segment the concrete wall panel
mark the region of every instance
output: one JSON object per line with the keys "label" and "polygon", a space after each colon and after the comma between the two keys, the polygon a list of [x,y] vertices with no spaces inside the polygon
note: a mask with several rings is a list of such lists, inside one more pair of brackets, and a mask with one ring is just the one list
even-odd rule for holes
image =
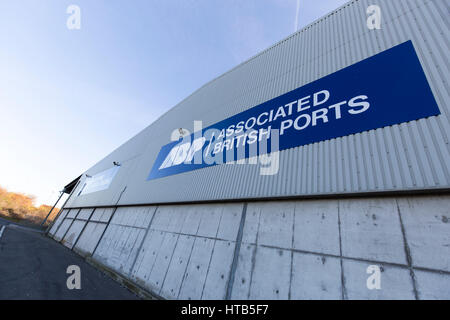
{"label": "concrete wall panel", "polygon": [[91,221],[106,222],[104,223],[108,222],[111,216],[115,210],[114,208],[97,208],[92,215],[91,220],[90,218]]}
{"label": "concrete wall panel", "polygon": [[80,236],[75,247],[74,246],[74,250],[81,255],[86,256],[90,256],[93,252],[99,241],[106,227],[105,223],[88,222],[84,230]]}
{"label": "concrete wall panel", "polygon": [[206,238],[196,238],[192,252],[186,269],[178,298],[190,300],[202,298],[203,285],[205,281],[214,244],[214,241]]}
{"label": "concrete wall panel", "polygon": [[93,209],[89,208],[87,209],[81,209],[76,218],[76,219],[83,220],[88,220],[90,217],[93,211]]}
{"label": "concrete wall panel", "polygon": [[80,210],[78,209],[72,209],[74,210],[70,210],[67,215],[67,218],[72,218],[72,219],[76,217]]}
{"label": "concrete wall panel", "polygon": [[[83,255],[93,254],[93,259],[109,267],[149,291],[169,299],[226,299],[228,295],[232,299],[441,299],[448,297],[446,284],[450,281],[448,266],[448,209],[450,205],[450,195],[436,196],[411,196],[366,198],[299,200],[244,203],[151,206],[96,209],[85,228],[86,220],[63,219],[54,237],[59,240],[66,234],[63,241],[70,249],[76,242],[74,250]],[[367,280],[372,275],[366,272],[370,265],[380,266],[381,270],[381,290],[367,288]]]}
{"label": "concrete wall panel", "polygon": [[415,273],[419,295],[419,298],[425,300],[450,300],[450,274],[443,274],[435,272],[416,271]]}
{"label": "concrete wall panel", "polygon": [[248,299],[250,295],[250,287],[252,276],[253,268],[252,268],[256,250],[256,246],[250,244],[242,243],[239,253],[235,274],[233,285],[233,289],[231,293],[231,299],[242,300]]}
{"label": "concrete wall panel", "polygon": [[414,266],[443,270],[450,272],[450,195],[443,195],[443,196],[409,198],[402,198],[398,201],[405,229],[406,235],[411,252],[412,260]]}
{"label": "concrete wall panel", "polygon": [[74,220],[72,224],[64,237],[61,241],[65,246],[71,249],[75,244],[83,229],[86,224],[86,221],[80,220]]}
{"label": "concrete wall panel", "polygon": [[219,229],[217,236],[218,238],[233,241],[235,241],[237,236],[241,219],[243,208],[243,203],[238,203],[236,204],[224,204],[222,205],[224,209],[222,215],[220,222]]}
{"label": "concrete wall panel", "polygon": [[338,258],[309,254],[293,253],[292,279],[290,286],[290,299],[297,300],[308,300],[312,299],[325,300],[338,300],[342,298],[341,272],[340,261]]}
{"label": "concrete wall panel", "polygon": [[382,199],[356,199],[340,200],[340,213],[342,245],[342,254],[349,257],[370,259],[374,260],[406,264],[406,259],[404,248],[404,244],[396,202],[394,198],[384,198]]}
{"label": "concrete wall panel", "polygon": [[60,242],[69,228],[73,220],[74,219],[69,219],[67,218],[63,220],[61,224],[53,238],[57,241]]}
{"label": "concrete wall panel", "polygon": [[56,220],[53,224],[48,233],[49,233],[50,236],[53,237],[61,224],[64,220],[70,209],[63,209],[63,210]]}
{"label": "concrete wall panel", "polygon": [[259,228],[258,228],[256,241],[258,244],[286,248],[292,248],[294,214],[295,206],[295,202],[289,201],[285,202],[281,201],[279,202],[273,202],[249,204],[249,208],[255,205],[260,208]]}
{"label": "concrete wall panel", "polygon": [[166,275],[176,247],[179,235],[172,233],[164,233],[164,239],[161,244],[156,253],[156,258],[150,273],[149,274],[148,279],[146,279],[146,286],[150,288],[155,292],[160,292],[162,286]]}
{"label": "concrete wall panel", "polygon": [[338,208],[338,200],[327,200],[319,201],[311,200],[307,201],[297,202],[295,210],[294,239],[293,246],[295,249],[312,252],[318,252],[337,255],[340,253]]}
{"label": "concrete wall panel", "polygon": [[249,299],[282,299],[284,300],[289,298],[289,292],[291,273],[291,252],[284,250],[261,247],[257,247],[253,269],[251,276],[250,291]]}
{"label": "concrete wall panel", "polygon": [[167,234],[166,232],[154,230],[150,230],[147,235],[142,246],[141,251],[138,252],[138,256],[134,267],[131,274],[132,278],[136,279],[137,282],[146,287],[146,283],[153,268],[160,248]]}
{"label": "concrete wall panel", "polygon": [[227,290],[228,282],[230,277],[231,268],[236,242],[216,240],[214,244],[213,252],[210,261],[201,299],[210,300],[220,300],[225,299]]}
{"label": "concrete wall panel", "polygon": [[178,296],[188,261],[193,248],[195,238],[191,236],[180,235],[178,239],[176,247],[174,251],[170,265],[167,271],[163,285],[161,290],[159,294],[170,299],[176,299]]}
{"label": "concrete wall panel", "polygon": [[134,261],[137,251],[144,236],[146,230],[116,225],[110,225],[106,231],[93,257],[109,267],[127,275],[130,270]]}
{"label": "concrete wall panel", "polygon": [[201,210],[201,218],[198,231],[197,232],[198,236],[210,237],[214,237],[217,235],[220,221],[221,219],[223,208],[222,206],[215,204],[207,204],[198,209]]}

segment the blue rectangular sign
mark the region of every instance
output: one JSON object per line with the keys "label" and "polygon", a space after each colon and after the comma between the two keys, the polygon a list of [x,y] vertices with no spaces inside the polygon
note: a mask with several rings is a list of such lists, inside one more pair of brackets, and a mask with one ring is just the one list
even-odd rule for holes
{"label": "blue rectangular sign", "polygon": [[169,176],[210,166],[301,146],[428,117],[441,114],[411,41],[408,41],[392,48],[254,107],[162,147],[147,180]]}

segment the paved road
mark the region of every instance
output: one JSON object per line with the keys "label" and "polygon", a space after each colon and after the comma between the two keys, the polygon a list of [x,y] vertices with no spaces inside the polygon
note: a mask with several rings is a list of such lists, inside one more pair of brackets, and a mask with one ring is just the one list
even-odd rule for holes
{"label": "paved road", "polygon": [[[87,263],[79,256],[61,245],[37,232],[18,226],[0,218],[0,299],[134,299],[138,299],[138,297]],[[81,270],[81,290],[69,290],[65,284],[69,276],[66,272],[68,265],[78,265]]]}

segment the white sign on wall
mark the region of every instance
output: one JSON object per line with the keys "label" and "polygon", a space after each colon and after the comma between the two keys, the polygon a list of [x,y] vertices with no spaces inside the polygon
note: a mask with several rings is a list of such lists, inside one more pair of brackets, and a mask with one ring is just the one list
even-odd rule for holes
{"label": "white sign on wall", "polygon": [[115,167],[108,169],[97,174],[91,177],[87,177],[85,181],[83,186],[78,194],[78,196],[103,190],[108,189],[112,181],[119,170],[120,166],[115,166]]}

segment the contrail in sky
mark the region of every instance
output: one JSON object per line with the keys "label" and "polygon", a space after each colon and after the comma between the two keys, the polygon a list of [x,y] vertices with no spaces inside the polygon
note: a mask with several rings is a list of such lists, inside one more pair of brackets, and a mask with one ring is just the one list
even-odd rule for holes
{"label": "contrail in sky", "polygon": [[300,5],[300,0],[297,0],[297,7],[295,21],[295,30],[293,31],[297,31],[298,29],[298,22]]}

